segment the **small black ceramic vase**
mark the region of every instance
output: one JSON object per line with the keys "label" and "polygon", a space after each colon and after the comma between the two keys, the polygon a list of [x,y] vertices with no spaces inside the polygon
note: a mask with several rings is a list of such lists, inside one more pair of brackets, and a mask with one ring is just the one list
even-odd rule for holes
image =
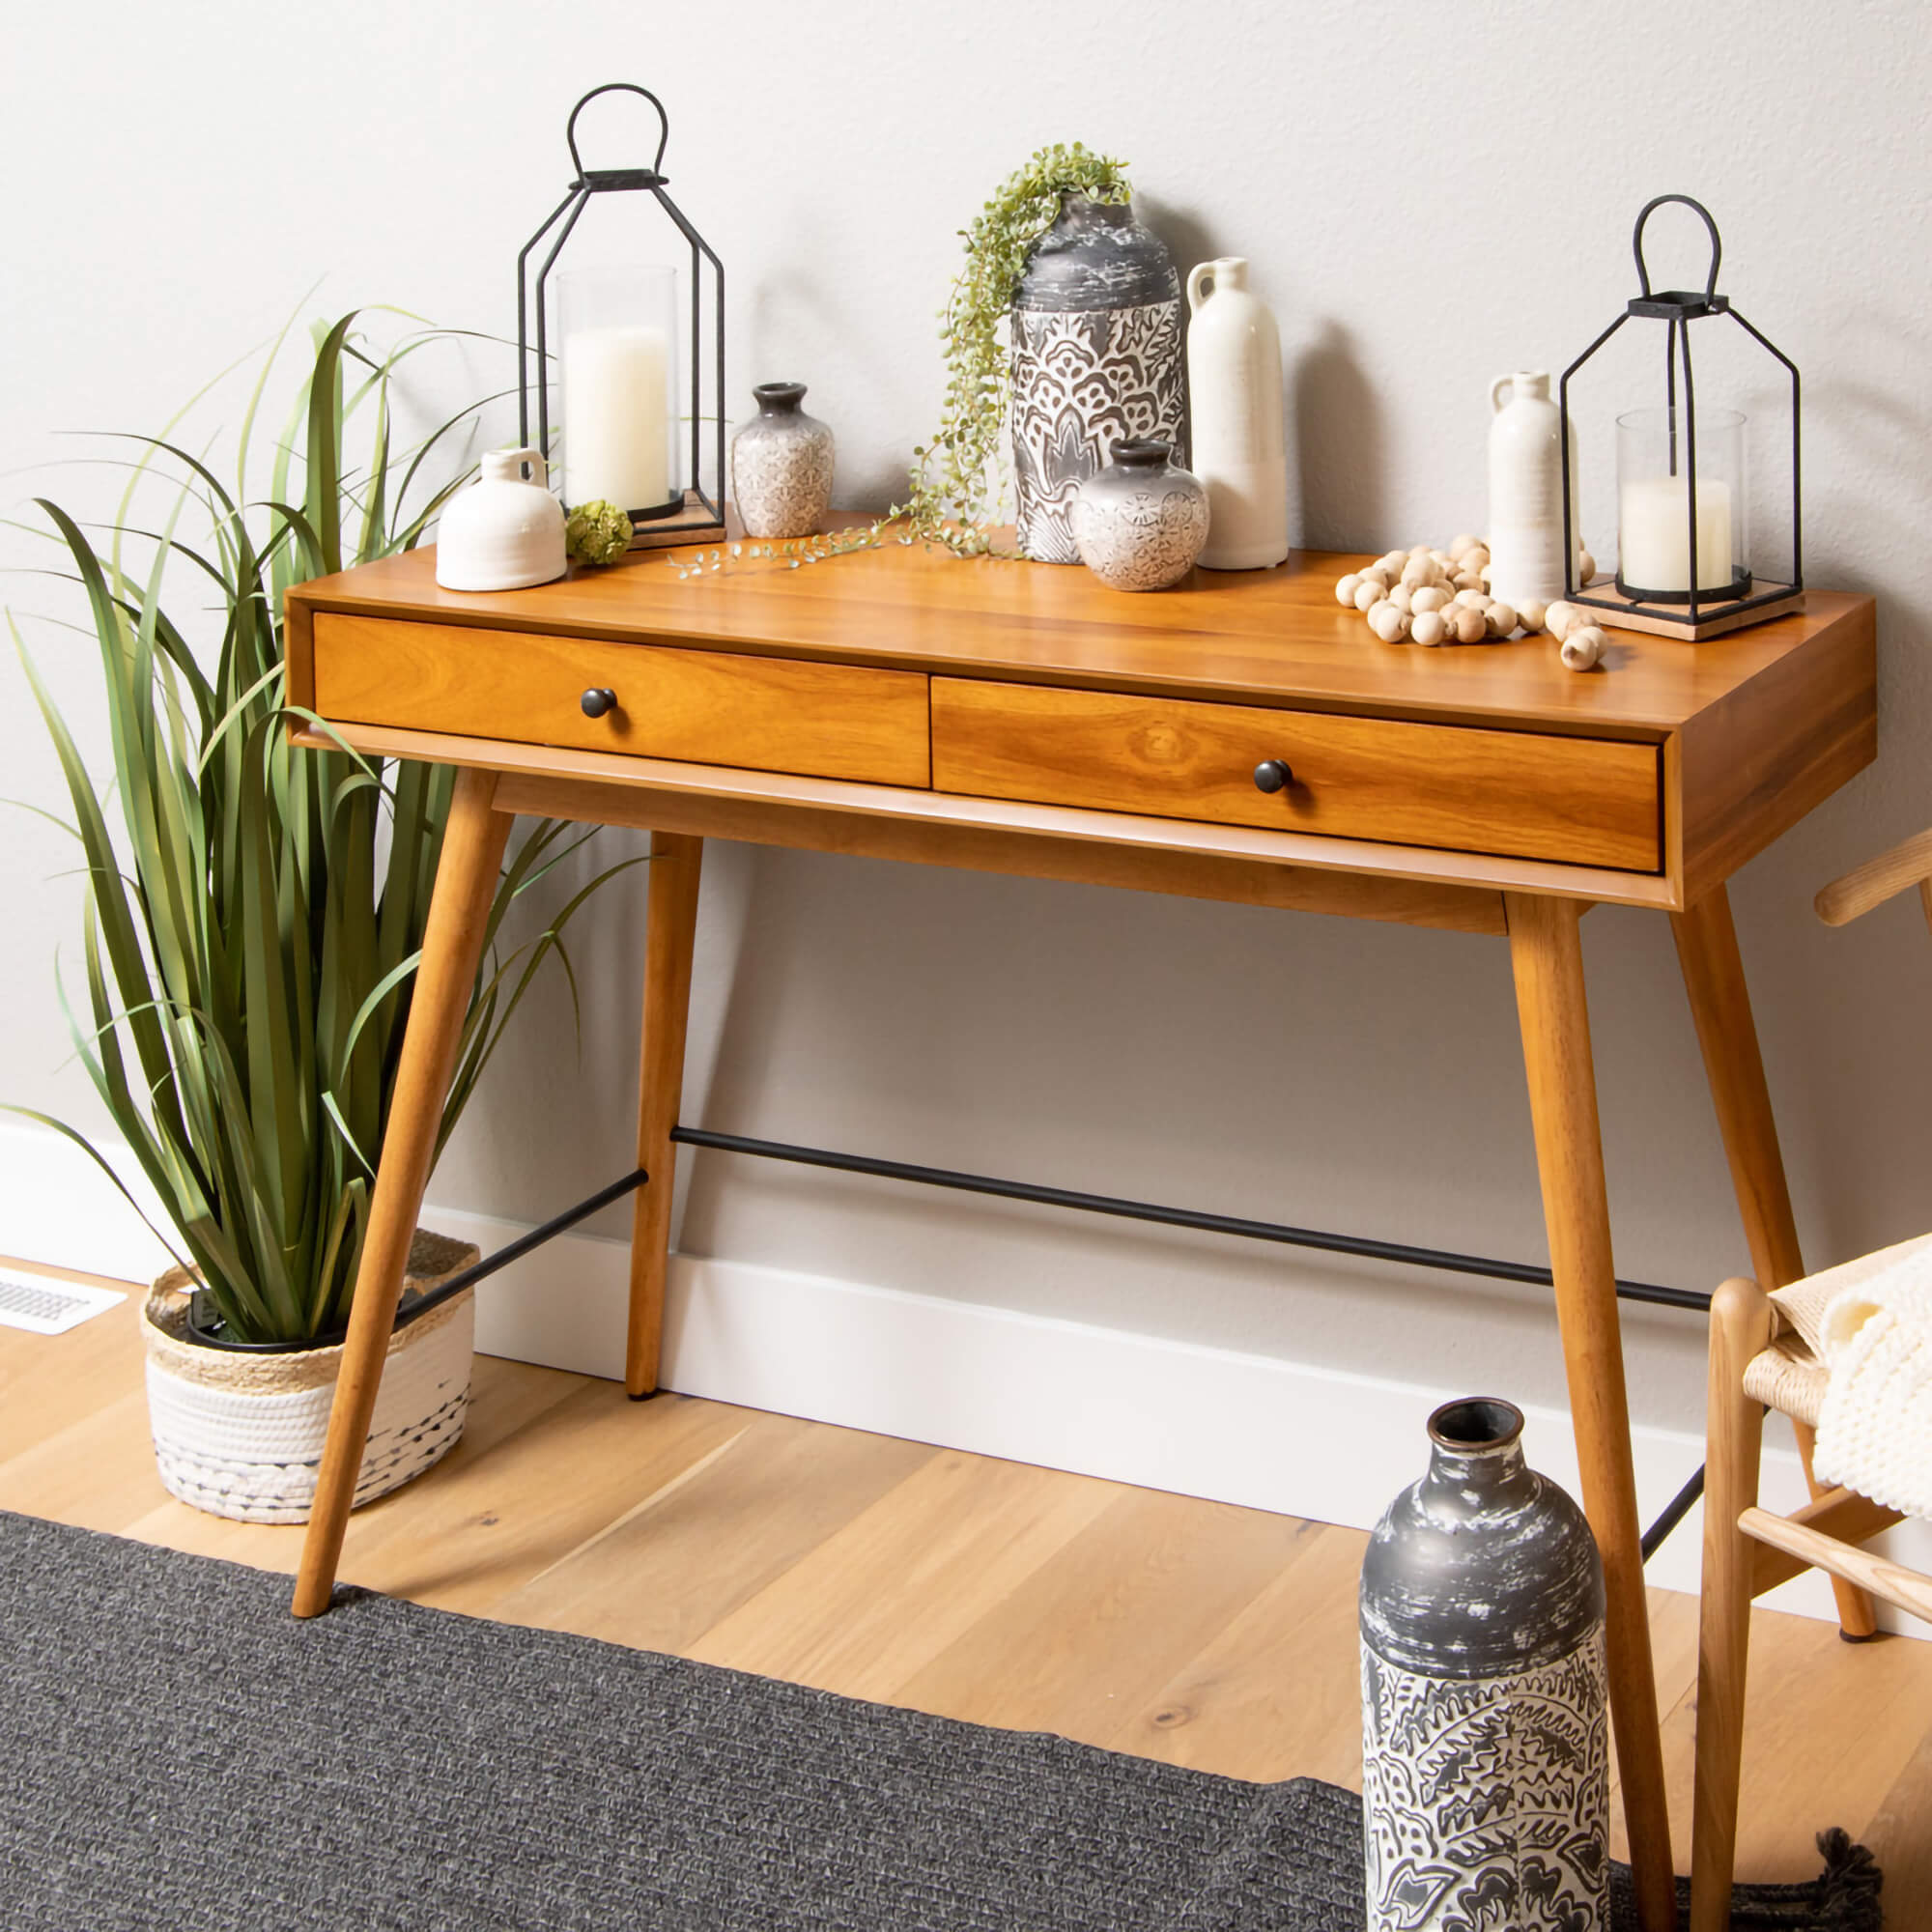
{"label": "small black ceramic vase", "polygon": [[768,383],[753,387],[760,413],[736,433],[731,448],[733,497],[747,536],[757,538],[790,538],[813,533],[829,510],[834,478],[835,447],[832,430],[801,410],[807,386],[798,383]]}
{"label": "small black ceramic vase", "polygon": [[1608,1921],[1607,1739],[1604,1585],[1599,1551],[1579,1509],[1559,1487],[1526,1467],[1520,1443],[1523,1415],[1507,1402],[1474,1398],[1441,1406],[1430,1418],[1431,1460],[1427,1475],[1397,1498],[1375,1530],[1364,1563],[1360,1595],[1364,1726],[1364,1832],[1369,1932],[1450,1932],[1450,1928],[1507,1926],[1511,1932],[1605,1932]]}
{"label": "small black ceramic vase", "polygon": [[1138,221],[1130,205],[1097,203],[1081,194],[1069,194],[1053,227],[1037,242],[1015,290],[1012,317],[1012,427],[1019,550],[1035,561],[1079,562],[1069,519],[1074,495],[1123,440],[1157,440],[1184,452],[1183,311],[1178,275],[1165,245]]}
{"label": "small black ceramic vase", "polygon": [[1196,477],[1171,463],[1172,447],[1161,441],[1135,440],[1117,443],[1110,464],[1080,486],[1071,508],[1070,525],[1081,559],[1111,588],[1128,591],[1159,590],[1179,582],[1192,568],[1209,533],[1208,492]]}

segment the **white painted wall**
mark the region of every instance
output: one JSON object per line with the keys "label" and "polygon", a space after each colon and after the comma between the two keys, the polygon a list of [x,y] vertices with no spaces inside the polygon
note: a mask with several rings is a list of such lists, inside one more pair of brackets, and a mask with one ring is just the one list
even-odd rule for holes
{"label": "white painted wall", "polygon": [[[45,8],[12,19],[0,80],[0,443],[11,500],[43,490],[103,512],[110,471],[48,466],[98,451],[62,431],[148,427],[286,316],[385,300],[460,327],[510,329],[513,255],[567,180],[561,121],[579,92],[608,77],[639,78],[670,103],[672,187],[729,265],[734,396],[759,379],[798,377],[839,436],[842,497],[881,501],[936,412],[934,318],[965,222],[996,181],[1043,140],[1077,137],[1122,154],[1179,262],[1245,252],[1283,325],[1301,541],[1370,549],[1481,525],[1488,380],[1511,366],[1561,366],[1629,293],[1628,224],[1652,192],[1696,192],[1725,228],[1725,288],[1806,370],[1809,573],[1881,599],[1883,760],[1740,877],[1733,888],[1807,1253],[1820,1265],[1927,1226],[1932,958],[1909,903],[1830,934],[1807,912],[1820,882],[1932,816],[1919,746],[1932,709],[1918,556],[1932,515],[1925,420],[1932,294],[1922,110],[1932,74],[1920,10],[1905,5],[1264,5],[802,9],[745,0],[735,8],[332,6],[325,17],[209,3],[165,12],[108,0],[85,15]],[[710,1124],[1515,1257],[1544,1253],[1506,958],[1493,941],[822,857],[720,847],[707,875],[688,1115]],[[711,1158],[696,1166],[681,1229],[685,1251],[1426,1385],[1562,1406],[1555,1333],[1532,1294]],[[1619,1264],[1626,1274],[1705,1288],[1746,1263],[1663,921],[1604,909],[1585,924]],[[509,1047],[434,1188],[451,1206],[531,1221],[622,1169],[629,1155],[641,877],[613,890],[582,927],[583,1042],[554,999]],[[0,952],[0,1082],[9,1099],[96,1119],[65,1042],[50,968],[77,932],[61,835],[18,814],[0,846],[9,921]],[[1702,1397],[1698,1324],[1638,1310],[1629,1316],[1634,1409],[1645,1425],[1695,1432]],[[0,664],[0,791],[54,806],[59,780],[12,660]],[[61,585],[21,576],[6,588],[63,697],[90,717],[84,642],[27,615],[64,609]],[[479,350],[434,379],[424,411],[505,380],[509,356]],[[1660,225],[1659,270],[1681,281],[1702,258]],[[1611,411],[1646,397],[1610,386],[1583,434],[1606,453]],[[31,567],[45,549],[4,528],[0,561]],[[240,415],[232,384],[204,417],[207,435]],[[1395,1473],[1415,1462],[1412,1439],[1378,1450]]]}

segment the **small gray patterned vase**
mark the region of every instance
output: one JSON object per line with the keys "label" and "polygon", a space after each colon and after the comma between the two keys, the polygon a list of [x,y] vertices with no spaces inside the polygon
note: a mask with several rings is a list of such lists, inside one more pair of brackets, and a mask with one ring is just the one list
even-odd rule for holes
{"label": "small gray patterned vase", "polygon": [[1206,489],[1195,476],[1172,463],[1172,446],[1165,441],[1138,440],[1116,443],[1111,464],[1082,484],[1071,505],[1070,527],[1080,559],[1111,588],[1127,591],[1155,590],[1171,586],[1188,574],[1205,545],[1210,523]]}
{"label": "small gray patterned vase", "polygon": [[747,537],[790,538],[813,533],[830,509],[836,450],[832,430],[800,409],[807,385],[796,383],[769,383],[753,387],[760,413],[737,432],[732,442],[732,493]]}
{"label": "small gray patterned vase", "polygon": [[1607,1738],[1604,1580],[1597,1547],[1580,1510],[1559,1487],[1526,1467],[1520,1447],[1521,1412],[1506,1402],[1472,1398],[1439,1407],[1430,1419],[1431,1459],[1427,1475],[1397,1498],[1377,1527],[1365,1557],[1360,1593],[1364,1747],[1364,1825],[1368,1932],[1449,1932],[1483,1926],[1520,1932],[1608,1932]]}

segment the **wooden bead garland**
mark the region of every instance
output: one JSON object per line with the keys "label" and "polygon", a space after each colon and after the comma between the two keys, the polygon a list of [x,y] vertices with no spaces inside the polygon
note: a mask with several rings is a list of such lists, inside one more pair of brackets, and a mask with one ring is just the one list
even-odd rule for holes
{"label": "wooden bead garland", "polygon": [[1602,629],[1594,625],[1576,625],[1571,628],[1559,646],[1561,659],[1565,667],[1575,671],[1588,670],[1599,664],[1607,645],[1607,638]]}
{"label": "wooden bead garland", "polygon": [[1385,600],[1375,605],[1367,613],[1370,628],[1381,641],[1392,643],[1400,641],[1410,633],[1411,623],[1409,615],[1391,601]]}
{"label": "wooden bead garland", "polygon": [[[1570,670],[1588,670],[1601,663],[1608,640],[1583,608],[1562,600],[1546,605],[1530,599],[1517,606],[1491,597],[1484,588],[1489,563],[1489,551],[1475,536],[1460,533],[1445,551],[1423,545],[1389,551],[1365,569],[1343,577],[1336,584],[1337,603],[1362,612],[1373,635],[1385,643],[1412,642],[1425,647],[1505,639],[1520,632],[1531,635],[1546,631],[1559,644],[1561,661]],[[1579,555],[1579,581],[1588,583],[1595,572],[1594,559],[1585,552]]]}
{"label": "wooden bead garland", "polygon": [[1335,584],[1338,604],[1361,611],[1374,635],[1385,642],[1412,641],[1425,646],[1506,639],[1520,630],[1533,633],[1543,628],[1544,611],[1534,604],[1519,609],[1490,598],[1482,586],[1489,562],[1488,549],[1475,536],[1460,533],[1446,550],[1422,545],[1388,552],[1361,571],[1346,575]]}

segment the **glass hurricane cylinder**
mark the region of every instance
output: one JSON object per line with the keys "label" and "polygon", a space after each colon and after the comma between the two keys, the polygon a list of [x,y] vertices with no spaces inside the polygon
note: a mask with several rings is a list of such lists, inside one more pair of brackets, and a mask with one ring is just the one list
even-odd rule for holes
{"label": "glass hurricane cylinder", "polygon": [[557,276],[562,394],[561,494],[567,505],[608,500],[638,521],[668,515],[682,504],[683,484],[678,450],[676,274],[668,268],[584,269]]}
{"label": "glass hurricane cylinder", "polygon": [[1688,412],[1666,407],[1631,412],[1618,416],[1618,589],[1628,596],[1646,603],[1687,603],[1691,585],[1691,478],[1695,483],[1695,567],[1698,597],[1747,595],[1751,578],[1745,564],[1745,417],[1727,410],[1698,410],[1693,471]]}

